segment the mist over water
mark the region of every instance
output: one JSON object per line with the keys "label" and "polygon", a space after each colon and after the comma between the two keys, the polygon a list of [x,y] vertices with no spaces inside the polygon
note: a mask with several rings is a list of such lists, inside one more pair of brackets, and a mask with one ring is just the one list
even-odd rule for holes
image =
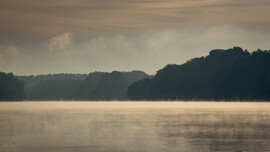
{"label": "mist over water", "polygon": [[6,152],[13,151],[31,152],[42,151],[68,152],[75,151],[106,151],[111,152],[115,151],[119,152],[124,151],[192,151],[196,152],[201,151],[270,151],[270,103],[257,103],[235,102],[226,103],[208,102],[16,102],[14,103],[0,103],[0,151]]}

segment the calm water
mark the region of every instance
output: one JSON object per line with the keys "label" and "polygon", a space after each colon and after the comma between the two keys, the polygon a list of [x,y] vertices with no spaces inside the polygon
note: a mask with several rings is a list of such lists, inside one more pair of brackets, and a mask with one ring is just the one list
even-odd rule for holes
{"label": "calm water", "polygon": [[214,151],[259,152],[270,151],[270,103],[245,103],[183,102],[87,102],[24,102],[20,103],[0,103],[0,151],[3,152],[37,152],[41,151],[66,152],[86,152],[90,151],[97,152],[101,151],[114,152],[153,152],[166,151],[201,152]]}

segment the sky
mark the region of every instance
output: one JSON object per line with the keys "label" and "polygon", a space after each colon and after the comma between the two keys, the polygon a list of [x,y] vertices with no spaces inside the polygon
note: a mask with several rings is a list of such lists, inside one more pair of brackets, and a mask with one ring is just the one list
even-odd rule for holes
{"label": "sky", "polygon": [[87,73],[95,71],[121,71],[142,70],[149,74],[153,74],[168,64],[181,64],[194,57],[206,56],[213,49],[225,49],[239,46],[251,52],[257,49],[270,49],[270,0],[147,0],[34,0],[0,0],[0,71],[7,72],[12,72],[17,75],[24,75],[56,73]]}

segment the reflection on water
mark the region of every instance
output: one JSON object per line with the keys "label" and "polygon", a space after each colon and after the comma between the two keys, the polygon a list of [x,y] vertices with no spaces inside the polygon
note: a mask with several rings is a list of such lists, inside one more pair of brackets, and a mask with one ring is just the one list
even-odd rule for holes
{"label": "reflection on water", "polygon": [[82,103],[78,102],[44,103],[0,103],[0,152],[22,151],[26,152],[47,151],[63,152],[82,151],[106,151],[110,152],[143,151],[192,151],[196,152],[201,151],[256,151],[261,152],[266,151],[270,151],[270,104],[266,103],[133,103],[126,102],[124,103],[115,102],[111,103]]}

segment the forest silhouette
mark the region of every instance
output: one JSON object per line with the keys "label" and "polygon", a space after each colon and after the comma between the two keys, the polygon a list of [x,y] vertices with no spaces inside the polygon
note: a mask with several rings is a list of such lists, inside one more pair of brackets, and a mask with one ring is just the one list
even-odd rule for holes
{"label": "forest silhouette", "polygon": [[15,76],[11,73],[7,73],[0,72],[0,101],[29,100],[128,100],[212,100],[251,100],[255,101],[270,100],[270,50],[257,50],[251,53],[239,47],[235,47],[230,49],[224,50],[218,49],[210,51],[209,55],[204,57],[194,58],[181,65],[171,64],[158,71],[155,76],[151,76],[141,71],[122,72],[114,71],[110,73],[106,72],[95,72],[88,74],[53,74],[32,76]]}
{"label": "forest silhouette", "polygon": [[24,84],[20,81],[11,73],[5,74],[7,73],[0,72],[0,101],[7,101],[20,100],[25,99],[25,95],[23,85]]}
{"label": "forest silhouette", "polygon": [[127,94],[130,99],[135,100],[255,100],[270,100],[270,51],[268,50],[263,51],[259,49],[251,53],[239,47],[235,47],[227,50],[222,50],[218,49],[210,51],[209,55],[205,57],[194,58],[181,65],[174,65],[176,64],[169,65],[158,71],[153,78],[141,80],[134,83],[129,87]]}
{"label": "forest silhouette", "polygon": [[142,79],[152,77],[141,71],[122,72],[114,71],[110,73],[106,72],[95,72],[88,74],[61,74],[29,76],[16,76],[25,84],[25,88],[26,100],[126,100],[127,98],[126,94],[128,87],[134,82]]}

